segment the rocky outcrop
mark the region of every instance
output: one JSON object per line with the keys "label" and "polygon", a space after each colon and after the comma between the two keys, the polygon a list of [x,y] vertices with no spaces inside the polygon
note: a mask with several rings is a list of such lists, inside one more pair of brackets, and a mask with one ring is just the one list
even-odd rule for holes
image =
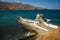
{"label": "rocky outcrop", "polygon": [[24,39],[18,39],[21,40],[60,40],[60,28],[57,29],[52,31],[50,31],[42,35],[40,35],[36,34],[28,37],[22,38]]}
{"label": "rocky outcrop", "polygon": [[41,36],[41,37],[38,38],[38,40],[60,40],[60,28],[57,29],[52,31],[47,32],[46,34]]}

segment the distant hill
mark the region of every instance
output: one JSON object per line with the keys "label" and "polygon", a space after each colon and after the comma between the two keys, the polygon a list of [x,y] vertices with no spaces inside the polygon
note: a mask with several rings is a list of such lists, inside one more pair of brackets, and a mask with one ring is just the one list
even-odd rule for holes
{"label": "distant hill", "polygon": [[30,5],[19,3],[12,3],[4,2],[0,2],[0,9],[5,10],[44,10],[44,8],[38,7],[37,7]]}

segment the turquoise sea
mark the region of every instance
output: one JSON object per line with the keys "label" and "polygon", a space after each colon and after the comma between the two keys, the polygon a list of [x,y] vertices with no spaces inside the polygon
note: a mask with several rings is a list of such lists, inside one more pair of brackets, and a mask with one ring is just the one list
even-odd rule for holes
{"label": "turquoise sea", "polygon": [[24,18],[27,18],[33,20],[35,19],[37,13],[40,13],[44,15],[44,18],[46,18],[52,21],[49,22],[56,25],[60,25],[60,10],[0,10],[0,38],[3,40],[11,40],[9,39],[14,40],[21,38],[22,37],[24,32],[23,33],[17,22],[16,17],[21,16]]}

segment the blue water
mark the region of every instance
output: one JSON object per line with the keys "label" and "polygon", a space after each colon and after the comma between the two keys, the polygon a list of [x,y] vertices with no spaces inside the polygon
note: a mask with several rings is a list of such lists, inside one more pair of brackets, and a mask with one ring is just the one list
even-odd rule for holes
{"label": "blue water", "polygon": [[[7,34],[10,35],[11,34],[13,35],[14,34],[14,36],[16,38],[16,36],[15,35],[20,35],[22,33],[20,32],[21,31],[17,22],[16,17],[21,16],[24,18],[32,19],[32,20],[35,19],[37,13],[40,13],[43,14],[45,18],[50,19],[51,20],[50,23],[55,24],[55,25],[60,25],[60,10],[0,10],[0,33],[3,39],[5,35],[6,36]],[[17,36],[17,37],[20,37],[20,36]],[[15,34],[14,34],[15,33]]]}

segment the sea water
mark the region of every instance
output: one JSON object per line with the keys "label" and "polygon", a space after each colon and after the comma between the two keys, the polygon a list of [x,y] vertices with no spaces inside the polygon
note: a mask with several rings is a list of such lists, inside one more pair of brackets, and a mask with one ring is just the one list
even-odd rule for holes
{"label": "sea water", "polygon": [[21,16],[21,17],[29,19],[34,20],[36,16],[38,13],[43,14],[43,17],[52,21],[50,21],[51,24],[60,25],[60,10],[0,10],[0,37],[4,40],[11,40],[9,39],[14,40],[21,38],[23,33],[20,27],[19,26],[19,25],[16,19],[17,17]]}

